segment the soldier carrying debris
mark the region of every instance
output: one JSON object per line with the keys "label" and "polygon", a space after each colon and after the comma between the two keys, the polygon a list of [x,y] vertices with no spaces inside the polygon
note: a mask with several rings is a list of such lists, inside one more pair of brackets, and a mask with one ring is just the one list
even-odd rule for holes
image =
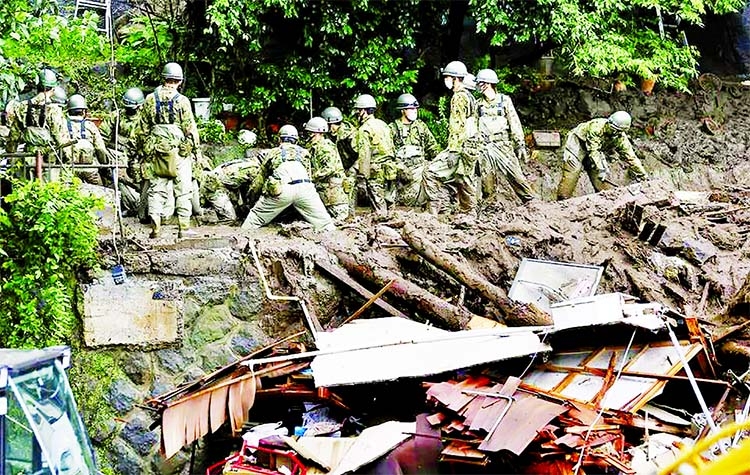
{"label": "soldier carrying debris", "polygon": [[597,118],[580,124],[570,131],[566,139],[563,156],[562,175],[557,194],[558,200],[566,199],[571,197],[575,189],[582,170],[585,169],[594,188],[597,192],[618,186],[609,180],[609,166],[606,159],[606,155],[616,152],[629,164],[629,171],[638,182],[646,179],[647,175],[642,163],[636,155],[626,132],[630,128],[632,120],[630,114],[624,111],[618,111],[606,118]]}

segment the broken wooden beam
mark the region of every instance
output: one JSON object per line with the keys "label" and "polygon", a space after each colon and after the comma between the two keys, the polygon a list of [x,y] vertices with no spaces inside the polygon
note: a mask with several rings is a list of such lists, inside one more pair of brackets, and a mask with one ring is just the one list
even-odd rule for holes
{"label": "broken wooden beam", "polygon": [[429,262],[450,275],[466,286],[477,292],[496,306],[502,312],[506,324],[516,326],[537,326],[552,325],[553,321],[550,315],[531,304],[521,304],[510,300],[504,291],[489,281],[465,263],[442,250],[425,235],[418,230],[413,224],[406,222],[401,231],[402,238],[421,256]]}
{"label": "broken wooden beam", "polygon": [[[326,273],[340,282],[346,285],[361,296],[368,300],[372,298],[375,294],[364,287],[352,278],[347,271],[336,265],[326,261],[316,259],[315,264]],[[378,307],[383,310],[391,316],[403,318],[409,317],[391,305],[379,298],[373,302]]]}

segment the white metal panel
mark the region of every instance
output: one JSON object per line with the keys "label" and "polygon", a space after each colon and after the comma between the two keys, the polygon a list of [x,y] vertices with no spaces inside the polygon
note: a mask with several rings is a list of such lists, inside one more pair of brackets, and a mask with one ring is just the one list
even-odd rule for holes
{"label": "white metal panel", "polygon": [[538,371],[534,371],[524,378],[524,383],[529,384],[533,386],[544,390],[551,391],[567,377],[569,373],[560,372]]}
{"label": "white metal panel", "polygon": [[525,303],[531,303],[548,312],[551,304],[562,301],[580,297],[594,296],[603,272],[603,267],[588,265],[531,259],[523,259],[520,265],[508,295],[511,299]]}

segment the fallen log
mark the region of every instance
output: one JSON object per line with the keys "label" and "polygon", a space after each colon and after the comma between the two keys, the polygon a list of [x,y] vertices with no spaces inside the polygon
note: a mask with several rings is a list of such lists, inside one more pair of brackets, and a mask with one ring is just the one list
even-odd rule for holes
{"label": "fallen log", "polygon": [[746,317],[750,316],[750,272],[746,277],[742,286],[729,301],[726,310],[723,315],[723,320],[728,320],[732,319],[737,320],[738,317]]}
{"label": "fallen log", "polygon": [[407,222],[403,226],[401,231],[402,237],[410,246],[415,251],[429,262],[444,271],[494,304],[502,313],[506,324],[513,326],[537,326],[552,325],[553,321],[550,315],[531,304],[523,304],[515,302],[508,298],[504,291],[489,281],[466,264],[442,250],[412,224]]}
{"label": "fallen log", "polygon": [[421,312],[423,316],[441,327],[452,330],[464,329],[470,320],[477,316],[466,309],[454,306],[435,295],[425,290],[389,269],[379,265],[372,259],[368,259],[368,253],[346,252],[340,249],[332,249],[343,267],[350,273],[381,287],[393,280],[389,293],[407,302]]}

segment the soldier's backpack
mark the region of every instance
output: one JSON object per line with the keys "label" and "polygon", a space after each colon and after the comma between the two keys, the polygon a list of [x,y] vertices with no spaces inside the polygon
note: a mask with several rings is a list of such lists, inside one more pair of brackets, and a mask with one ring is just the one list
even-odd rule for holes
{"label": "soldier's backpack", "polygon": [[42,146],[50,144],[52,140],[50,132],[46,124],[46,115],[47,109],[45,104],[33,104],[30,98],[27,103],[25,118],[24,141],[27,146]]}
{"label": "soldier's backpack", "polygon": [[[86,130],[86,118],[75,119],[67,118],[67,127],[70,139],[75,141],[71,149],[72,157],[72,162],[76,164],[91,164],[95,163],[95,148]],[[81,128],[77,131],[74,131],[73,123],[75,123]]]}
{"label": "soldier's backpack", "polygon": [[157,123],[153,126],[150,134],[144,145],[147,153],[153,157],[153,171],[156,176],[166,178],[175,178],[177,174],[177,161],[179,157],[178,149],[185,139],[184,133],[176,121],[174,106],[175,100],[180,96],[177,92],[165,103],[169,113],[165,118],[163,112],[164,103],[159,100],[158,94],[155,94],[156,104],[156,115],[155,119]]}
{"label": "soldier's backpack", "polygon": [[478,109],[479,132],[487,138],[499,137],[504,138],[506,132],[509,128],[509,122],[505,114],[504,103],[504,96],[499,94],[499,101],[489,106],[480,105]]}

